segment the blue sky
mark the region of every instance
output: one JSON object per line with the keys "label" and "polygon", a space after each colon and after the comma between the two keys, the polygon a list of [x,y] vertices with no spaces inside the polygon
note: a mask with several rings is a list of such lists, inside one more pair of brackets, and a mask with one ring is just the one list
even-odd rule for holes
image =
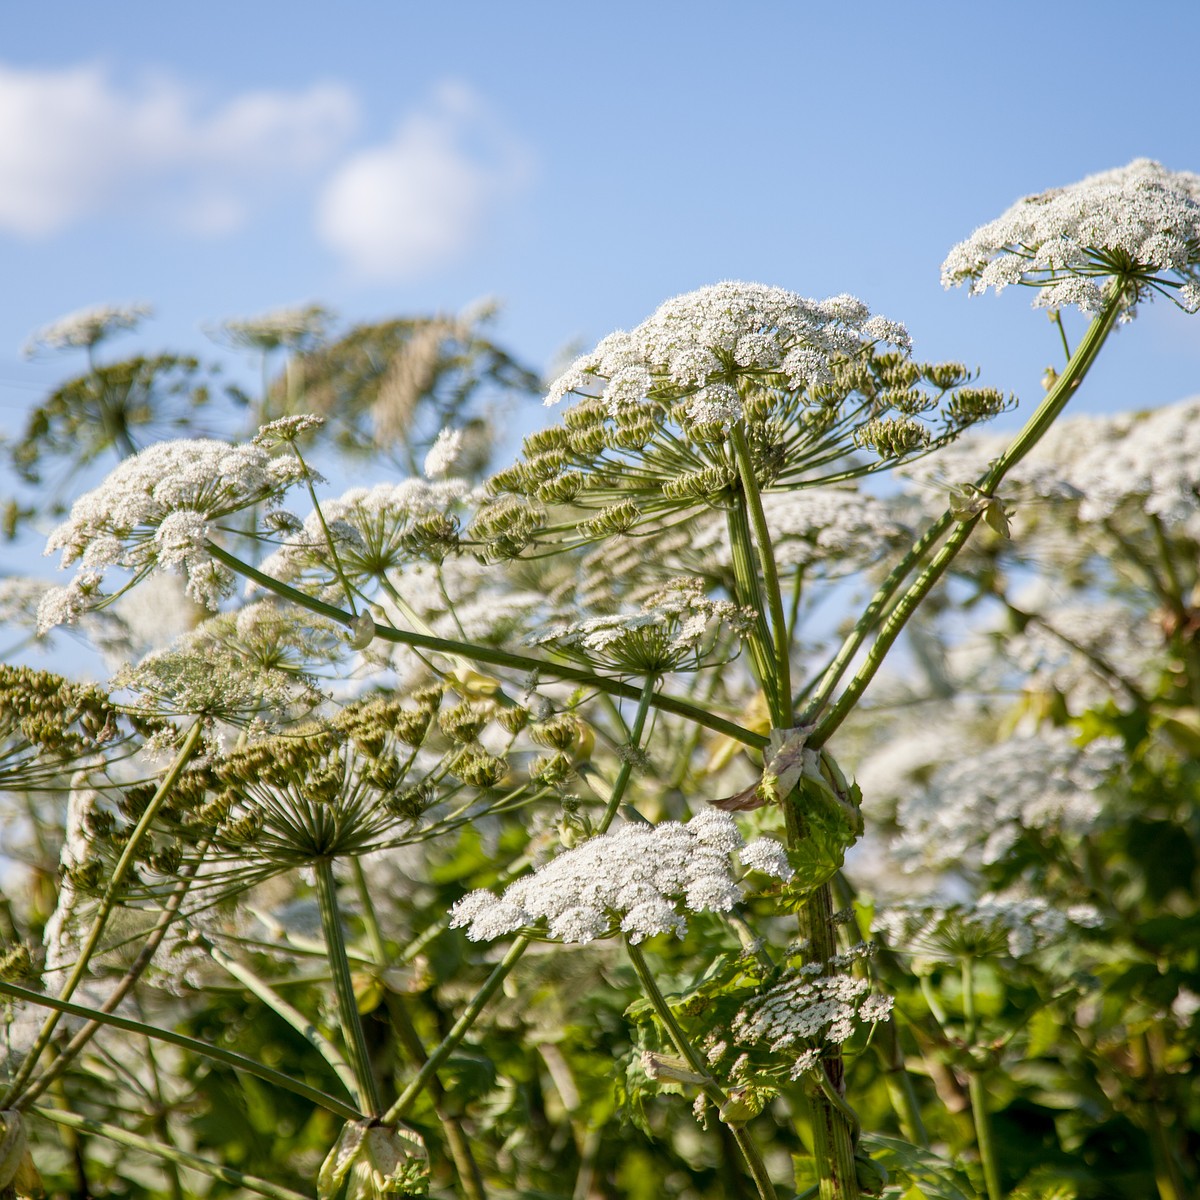
{"label": "blue sky", "polygon": [[[57,316],[96,302],[152,302],[158,316],[120,348],[184,349],[220,357],[199,326],[288,304],[320,300],[348,321],[460,308],[486,294],[504,301],[496,336],[537,368],[545,368],[562,348],[638,322],[667,297],[724,278],[754,279],[817,297],[848,291],[911,328],[919,356],[957,358],[982,367],[984,381],[1036,402],[1042,369],[1057,356],[1052,328],[1021,291],[978,299],[942,291],[937,270],[948,248],[1022,195],[1148,156],[1173,169],[1200,170],[1194,89],[1181,73],[1200,37],[1200,6],[1193,1],[1130,3],[673,4],[258,2],[186,4],[44,1],[0,8],[0,407],[0,431],[16,432],[26,409],[71,363],[20,357],[25,337]],[[1169,403],[1200,390],[1200,325],[1160,301],[1111,342],[1079,400],[1094,412]]]}

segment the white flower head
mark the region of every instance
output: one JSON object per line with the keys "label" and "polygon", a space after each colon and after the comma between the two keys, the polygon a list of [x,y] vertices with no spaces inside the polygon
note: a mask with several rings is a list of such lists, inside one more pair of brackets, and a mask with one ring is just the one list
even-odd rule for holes
{"label": "white flower head", "polygon": [[65,316],[35,332],[24,346],[26,355],[36,354],[40,349],[57,350],[76,348],[91,348],[115,333],[136,328],[152,311],[149,306],[142,304],[117,305],[109,304],[89,307]]}
{"label": "white flower head", "polygon": [[254,318],[234,319],[223,322],[212,334],[233,345],[269,351],[279,348],[306,349],[325,339],[333,319],[332,312],[317,304],[277,309]]}
{"label": "white flower head", "polygon": [[489,940],[544,921],[549,938],[569,943],[585,943],[620,930],[636,943],[660,933],[671,932],[682,938],[687,928],[686,912],[729,911],[741,898],[741,890],[732,874],[730,855],[741,850],[744,864],[786,880],[792,873],[784,855],[762,845],[768,838],[745,845],[731,816],[710,808],[694,817],[687,825],[667,821],[656,826],[629,824],[592,839],[550,861],[537,872],[510,885],[500,898],[487,891],[472,892],[452,907],[452,927],[466,927],[470,940]]}
{"label": "white flower head", "polygon": [[305,477],[305,470],[295,457],[273,457],[254,444],[234,445],[209,438],[160,442],[123,461],[100,486],[83,495],[73,505],[68,520],[51,533],[45,553],[62,550],[62,567],[81,560],[82,571],[65,596],[61,592],[48,599],[38,627],[48,629],[57,610],[60,619],[71,619],[82,611],[84,595],[97,595],[103,572],[112,566],[140,574],[163,569],[184,569],[188,577],[190,595],[212,608],[232,587],[231,573],[212,558],[206,546],[208,539],[221,537],[218,527],[223,518],[256,504],[274,505],[289,486]]}
{"label": "white flower head", "polygon": [[1094,907],[1082,905],[1059,909],[1040,897],[1003,894],[987,894],[972,902],[947,906],[897,905],[876,911],[874,925],[896,952],[912,955],[919,964],[955,964],[964,957],[980,958],[1009,956],[1017,960],[1083,929],[1096,928],[1102,920]]}
{"label": "white flower head", "polygon": [[1091,829],[1102,812],[1101,787],[1120,766],[1123,758],[1120,739],[1100,737],[1084,747],[1076,746],[1070,729],[1046,729],[963,756],[939,767],[924,786],[907,792],[898,804],[896,819],[901,833],[892,848],[904,869],[969,870],[997,862],[1027,831],[1047,831],[1069,837],[1082,835]]}
{"label": "white flower head", "polygon": [[1125,304],[1128,308],[1148,289],[1169,295],[1187,311],[1196,311],[1200,296],[1200,174],[1168,171],[1157,162],[1139,158],[1125,167],[1090,176],[1075,184],[1025,197],[951,250],[942,267],[942,282],[948,287],[969,281],[972,294],[1017,283],[1037,287],[1036,306],[1055,308],[1072,305],[1091,315],[1100,309],[1106,282],[1117,277],[1127,286]]}
{"label": "white flower head", "polygon": [[553,627],[530,639],[532,644],[553,647],[564,653],[590,663],[599,663],[613,669],[644,674],[699,667],[704,656],[716,642],[718,630],[722,625],[736,633],[743,633],[753,619],[754,613],[725,600],[709,600],[701,580],[682,578],[673,580],[647,598],[638,612],[601,616]]}
{"label": "white flower head", "polygon": [[784,373],[793,388],[819,379],[831,358],[848,354],[879,341],[907,350],[910,344],[907,332],[897,323],[871,317],[866,306],[852,297],[840,296],[824,301],[809,300],[782,288],[739,282],[722,282],[669,300],[633,331],[610,334],[592,352],[577,359],[551,386],[546,403],[554,404],[572,392],[602,395],[613,413],[652,397],[692,397],[693,419],[701,423],[730,423],[742,414],[735,383],[741,375]]}
{"label": "white flower head", "polygon": [[734,1019],[730,1031],[732,1042],[748,1047],[760,1044],[773,1053],[785,1052],[792,1056],[801,1051],[792,1064],[791,1077],[795,1078],[816,1064],[822,1047],[842,1045],[857,1027],[886,1019],[894,1005],[891,997],[872,992],[869,979],[838,972],[819,975],[809,966],[791,974],[762,994],[749,1001]]}

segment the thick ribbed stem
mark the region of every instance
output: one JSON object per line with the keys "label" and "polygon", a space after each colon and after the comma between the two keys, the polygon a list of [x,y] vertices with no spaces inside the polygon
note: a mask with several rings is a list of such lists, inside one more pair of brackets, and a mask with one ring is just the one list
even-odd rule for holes
{"label": "thick ribbed stem", "polygon": [[358,1010],[345,944],[331,860],[321,859],[315,865],[318,899],[343,1034],[349,1058],[358,1086],[359,1104],[368,1115],[377,1115],[382,1107],[366,1044],[365,1036]]}
{"label": "thick ribbed stem", "polygon": [[[844,1065],[840,1049],[832,1046],[825,1049],[818,1068],[825,1076],[823,1086],[812,1095],[814,1150],[819,1174],[818,1193],[820,1200],[859,1200],[861,1193],[858,1185],[855,1161],[856,1120],[848,1116],[844,1096]],[[837,954],[837,946],[832,883],[828,882],[815,889],[800,913],[800,933],[808,942],[808,959],[828,970],[827,964]]]}

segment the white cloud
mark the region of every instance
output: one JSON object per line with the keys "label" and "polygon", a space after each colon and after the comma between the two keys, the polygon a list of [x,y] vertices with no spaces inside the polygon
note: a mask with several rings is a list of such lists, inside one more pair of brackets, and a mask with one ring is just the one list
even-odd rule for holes
{"label": "white cloud", "polygon": [[29,237],[48,236],[93,216],[118,210],[162,218],[196,232],[223,233],[242,225],[257,202],[321,168],[344,145],[358,121],[357,102],[348,89],[336,84],[315,85],[301,92],[261,91],[244,93],[214,108],[170,76],[161,75],[128,89],[116,85],[104,68],[93,65],[41,70],[0,66],[0,230]]}
{"label": "white cloud", "polygon": [[528,176],[529,154],[490,116],[482,100],[462,84],[447,83],[441,86],[427,110],[408,116],[389,143],[359,151],[344,162],[324,187],[317,206],[317,233],[363,279],[394,281],[413,278],[458,258],[476,243],[497,203],[518,189]]}

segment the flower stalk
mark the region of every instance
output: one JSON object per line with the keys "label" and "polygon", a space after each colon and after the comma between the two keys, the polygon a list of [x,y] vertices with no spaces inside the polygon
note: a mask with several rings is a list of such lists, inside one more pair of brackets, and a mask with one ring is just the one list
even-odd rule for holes
{"label": "flower stalk", "polygon": [[[853,709],[906,624],[964,546],[982,513],[958,520],[948,511],[922,537],[886,580],[828,669],[809,701],[801,723],[816,722],[807,744],[816,749],[823,745]],[[1066,367],[1020,433],[976,486],[981,497],[993,497],[1008,472],[1029,453],[1065,408],[1089,370],[1123,309],[1126,287],[1120,278],[1111,283],[1104,308],[1092,321]],[[834,705],[825,708],[837,683],[877,621],[879,631],[861,666]],[[889,610],[886,606],[906,576],[956,519],[959,523],[926,568]]]}
{"label": "flower stalk", "polygon": [[[681,1028],[657,984],[640,948],[631,938],[625,937],[625,946],[643,991],[676,1049],[688,1063],[693,1073],[710,1081],[700,1085],[704,1093],[719,1111],[725,1111],[730,1099],[711,1077],[706,1064]],[[744,1124],[729,1122],[728,1125],[745,1160],[761,1200],[773,1200],[776,1192],[758,1148]]]}
{"label": "flower stalk", "polygon": [[[987,1093],[983,1071],[972,1064],[968,1072],[968,1090],[977,1144],[983,1171],[988,1200],[1004,1200],[987,1102]],[[961,972],[966,1041],[969,1053],[975,1053],[978,1028],[975,992],[974,957],[968,955],[962,957]]]}
{"label": "flower stalk", "polygon": [[378,1115],[382,1106],[359,1014],[348,961],[331,859],[321,858],[314,865],[319,905],[343,1035],[356,1081],[359,1104],[369,1116]]}

